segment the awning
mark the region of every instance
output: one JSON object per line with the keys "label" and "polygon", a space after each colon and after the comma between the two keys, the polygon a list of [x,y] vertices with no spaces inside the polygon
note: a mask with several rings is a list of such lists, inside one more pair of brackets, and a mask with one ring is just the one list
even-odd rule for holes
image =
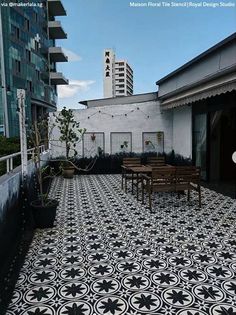
{"label": "awning", "polygon": [[184,92],[179,93],[174,96],[167,98],[161,102],[162,109],[169,109],[174,108],[179,106],[188,105],[194,102],[218,95],[222,94],[236,90],[236,73],[232,73],[227,75],[211,81],[205,83],[197,86],[193,88],[185,90]]}

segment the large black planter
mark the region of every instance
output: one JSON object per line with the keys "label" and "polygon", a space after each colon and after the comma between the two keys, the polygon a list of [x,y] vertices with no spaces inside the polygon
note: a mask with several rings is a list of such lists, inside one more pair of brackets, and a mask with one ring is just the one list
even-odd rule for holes
{"label": "large black planter", "polygon": [[33,211],[33,215],[35,223],[35,228],[52,228],[56,215],[56,210],[59,203],[57,200],[49,199],[51,200],[47,200],[47,206],[46,204],[43,208],[40,201],[38,200],[33,201],[31,202],[31,206]]}

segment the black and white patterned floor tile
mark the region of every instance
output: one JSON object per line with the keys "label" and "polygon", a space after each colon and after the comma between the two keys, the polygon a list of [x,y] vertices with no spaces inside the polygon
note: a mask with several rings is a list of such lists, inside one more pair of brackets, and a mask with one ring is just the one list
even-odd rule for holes
{"label": "black and white patterned floor tile", "polygon": [[157,194],[154,203],[155,213],[151,214],[149,210],[139,202],[130,193],[126,194],[120,189],[120,175],[92,175],[88,176],[77,176],[71,180],[66,180],[59,177],[54,180],[51,195],[60,200],[55,227],[47,230],[37,230],[17,283],[7,315],[139,315],[143,314],[170,315],[236,315],[236,201],[207,189],[203,189],[203,207],[199,209],[197,203],[197,197],[193,192],[191,202],[187,203],[185,195],[179,199],[173,194]]}

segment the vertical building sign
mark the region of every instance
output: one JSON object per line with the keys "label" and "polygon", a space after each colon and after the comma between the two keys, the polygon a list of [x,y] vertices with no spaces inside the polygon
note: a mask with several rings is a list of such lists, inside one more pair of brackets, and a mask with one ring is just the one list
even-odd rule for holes
{"label": "vertical building sign", "polygon": [[113,79],[114,81],[113,73],[115,56],[113,51],[110,49],[104,51],[104,57],[103,55],[104,61],[104,70],[103,68],[104,76],[104,96],[105,98],[114,97],[113,88]]}

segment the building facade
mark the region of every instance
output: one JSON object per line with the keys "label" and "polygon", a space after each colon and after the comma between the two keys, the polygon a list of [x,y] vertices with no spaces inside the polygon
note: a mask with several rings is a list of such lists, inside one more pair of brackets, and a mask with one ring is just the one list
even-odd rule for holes
{"label": "building facade", "polygon": [[104,50],[104,73],[103,78],[104,94],[104,98],[116,97],[123,96],[129,96],[133,95],[133,70],[129,65],[126,60],[116,60],[115,52],[111,49]]}
{"label": "building facade", "polygon": [[[1,81],[2,85],[0,103],[0,133],[9,136],[15,136],[19,135],[19,121],[17,110],[17,89],[22,89],[26,90],[26,122],[28,125],[47,111],[55,111],[57,103],[57,85],[62,84],[68,84],[68,80],[64,78],[63,74],[56,71],[56,62],[66,62],[67,58],[60,47],[56,46],[56,39],[65,39],[67,36],[60,23],[55,17],[67,15],[61,0],[33,0],[34,6],[18,6],[19,1],[12,1],[13,6],[1,6],[0,36],[1,44]],[[23,3],[29,2],[26,0],[20,2]]]}
{"label": "building facade", "polygon": [[[232,155],[236,148],[236,32],[173,72],[158,81],[157,84],[159,87],[158,97],[162,111],[171,111],[173,114],[173,148],[177,153],[191,155],[193,160],[194,164],[201,167],[203,179],[210,182],[230,182],[234,183],[236,175],[235,165],[232,160]],[[190,137],[190,141],[184,144],[186,138]]]}

